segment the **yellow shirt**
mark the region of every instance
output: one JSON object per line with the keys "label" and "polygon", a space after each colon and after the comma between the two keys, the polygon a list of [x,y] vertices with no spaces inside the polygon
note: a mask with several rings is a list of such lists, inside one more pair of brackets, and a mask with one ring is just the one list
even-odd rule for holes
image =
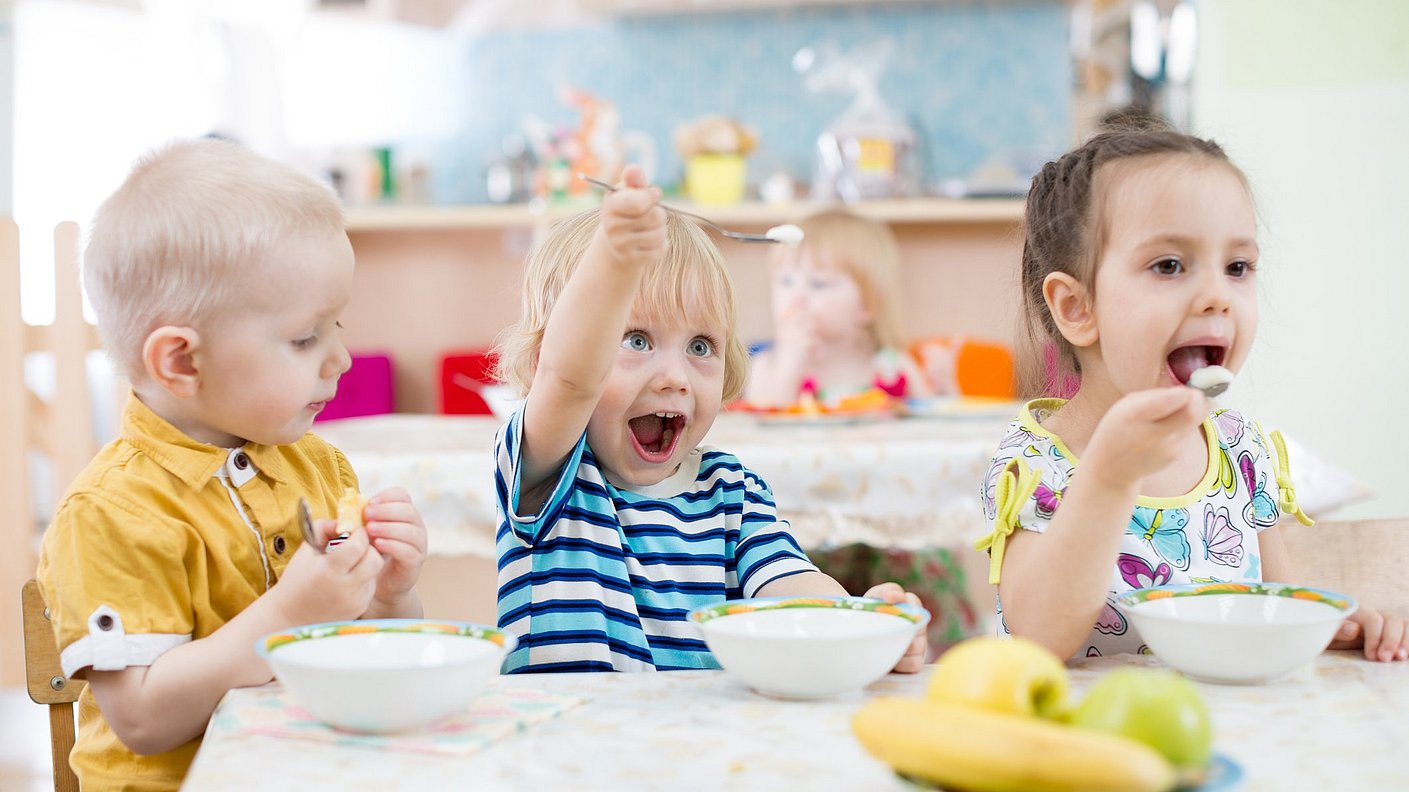
{"label": "yellow shirt", "polygon": [[[210,635],[272,587],[303,539],[295,514],[299,496],[308,498],[315,516],[332,516],[344,488],[357,486],[356,476],[342,453],[312,433],[286,447],[249,444],[240,449],[219,448],[187,437],[132,396],[124,409],[121,437],[104,447],[70,487],[44,537],[37,575],[51,613],[65,674],[82,678],[88,669],[113,670],[150,664],[166,650]],[[117,739],[86,687],[79,701],[79,733],[70,760],[85,792],[100,790],[176,790],[200,744],[200,738],[160,755],[135,755]]]}

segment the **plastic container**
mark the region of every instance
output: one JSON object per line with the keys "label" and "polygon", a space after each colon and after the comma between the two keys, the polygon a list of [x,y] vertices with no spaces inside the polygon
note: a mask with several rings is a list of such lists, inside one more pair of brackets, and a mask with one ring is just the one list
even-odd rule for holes
{"label": "plastic container", "polygon": [[686,194],[692,202],[701,205],[726,205],[738,203],[742,200],[745,192],[747,169],[745,157],[740,154],[701,153],[690,156],[686,162]]}

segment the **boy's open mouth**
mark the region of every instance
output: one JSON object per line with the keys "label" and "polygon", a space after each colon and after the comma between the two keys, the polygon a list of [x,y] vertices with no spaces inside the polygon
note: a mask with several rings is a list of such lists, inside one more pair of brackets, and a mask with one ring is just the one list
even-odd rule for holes
{"label": "boy's open mouth", "polygon": [[1179,348],[1170,353],[1167,359],[1168,366],[1175,380],[1180,383],[1187,385],[1190,377],[1195,370],[1214,365],[1223,365],[1226,349],[1221,346],[1196,345]]}
{"label": "boy's open mouth", "polygon": [[628,422],[634,447],[639,455],[645,460],[652,463],[662,463],[668,461],[674,452],[687,421],[682,414],[669,412],[658,412],[631,418]]}

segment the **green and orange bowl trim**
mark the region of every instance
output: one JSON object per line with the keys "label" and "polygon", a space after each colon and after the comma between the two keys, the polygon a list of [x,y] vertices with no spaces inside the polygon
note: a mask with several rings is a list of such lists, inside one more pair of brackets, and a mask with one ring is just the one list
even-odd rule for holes
{"label": "green and orange bowl trim", "polygon": [[764,611],[788,609],[831,609],[874,613],[899,617],[918,625],[928,624],[930,613],[924,608],[908,602],[888,603],[879,599],[856,597],[819,597],[771,597],[731,600],[697,608],[690,612],[689,619],[694,622],[702,623],[721,617]]}
{"label": "green and orange bowl trim", "polygon": [[301,626],[263,636],[256,643],[256,651],[263,657],[279,647],[300,641],[348,635],[375,633],[429,633],[469,637],[488,641],[500,647],[506,646],[508,634],[498,629],[479,624],[467,622],[417,619],[375,619],[365,620],[330,622]]}
{"label": "green and orange bowl trim", "polygon": [[1275,596],[1323,603],[1344,612],[1354,612],[1357,602],[1349,596],[1321,589],[1280,583],[1257,583],[1213,582],[1194,584],[1171,584],[1138,589],[1125,593],[1116,599],[1116,604],[1125,609],[1133,608],[1143,603],[1163,599],[1201,596],[1224,595]]}

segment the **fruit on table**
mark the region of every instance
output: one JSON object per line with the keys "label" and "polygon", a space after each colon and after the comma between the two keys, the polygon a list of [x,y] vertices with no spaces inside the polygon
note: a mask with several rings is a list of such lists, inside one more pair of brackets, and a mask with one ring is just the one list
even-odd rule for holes
{"label": "fruit on table", "polygon": [[861,392],[841,397],[836,404],[836,410],[849,412],[854,411],[882,411],[891,408],[891,397],[884,391],[876,388],[872,388]]}
{"label": "fruit on table", "polygon": [[1180,771],[1200,771],[1208,765],[1212,754],[1212,733],[1209,714],[1196,687],[1186,679],[1173,671],[1152,669],[1122,668],[1107,673],[1096,682],[1071,714],[1070,723],[1075,726],[1117,734],[1145,743],[1158,751]]}
{"label": "fruit on table", "polygon": [[867,701],[852,719],[853,731],[868,751],[900,773],[947,788],[983,792],[1164,792],[1175,787],[1176,773],[1163,755],[1143,743],[1113,734],[1077,728],[1044,719],[946,703],[899,698],[878,698]]}
{"label": "fruit on table", "polygon": [[1068,674],[1063,662],[1043,646],[1024,638],[979,637],[959,643],[938,658],[927,688],[928,701],[971,706],[1018,715],[1034,715],[1047,718],[1061,718],[1066,714],[1068,699]]}
{"label": "fruit on table", "polygon": [[364,520],[363,511],[370,500],[361,494],[355,487],[346,487],[336,506],[336,516],[339,532],[348,535],[364,527]]}

